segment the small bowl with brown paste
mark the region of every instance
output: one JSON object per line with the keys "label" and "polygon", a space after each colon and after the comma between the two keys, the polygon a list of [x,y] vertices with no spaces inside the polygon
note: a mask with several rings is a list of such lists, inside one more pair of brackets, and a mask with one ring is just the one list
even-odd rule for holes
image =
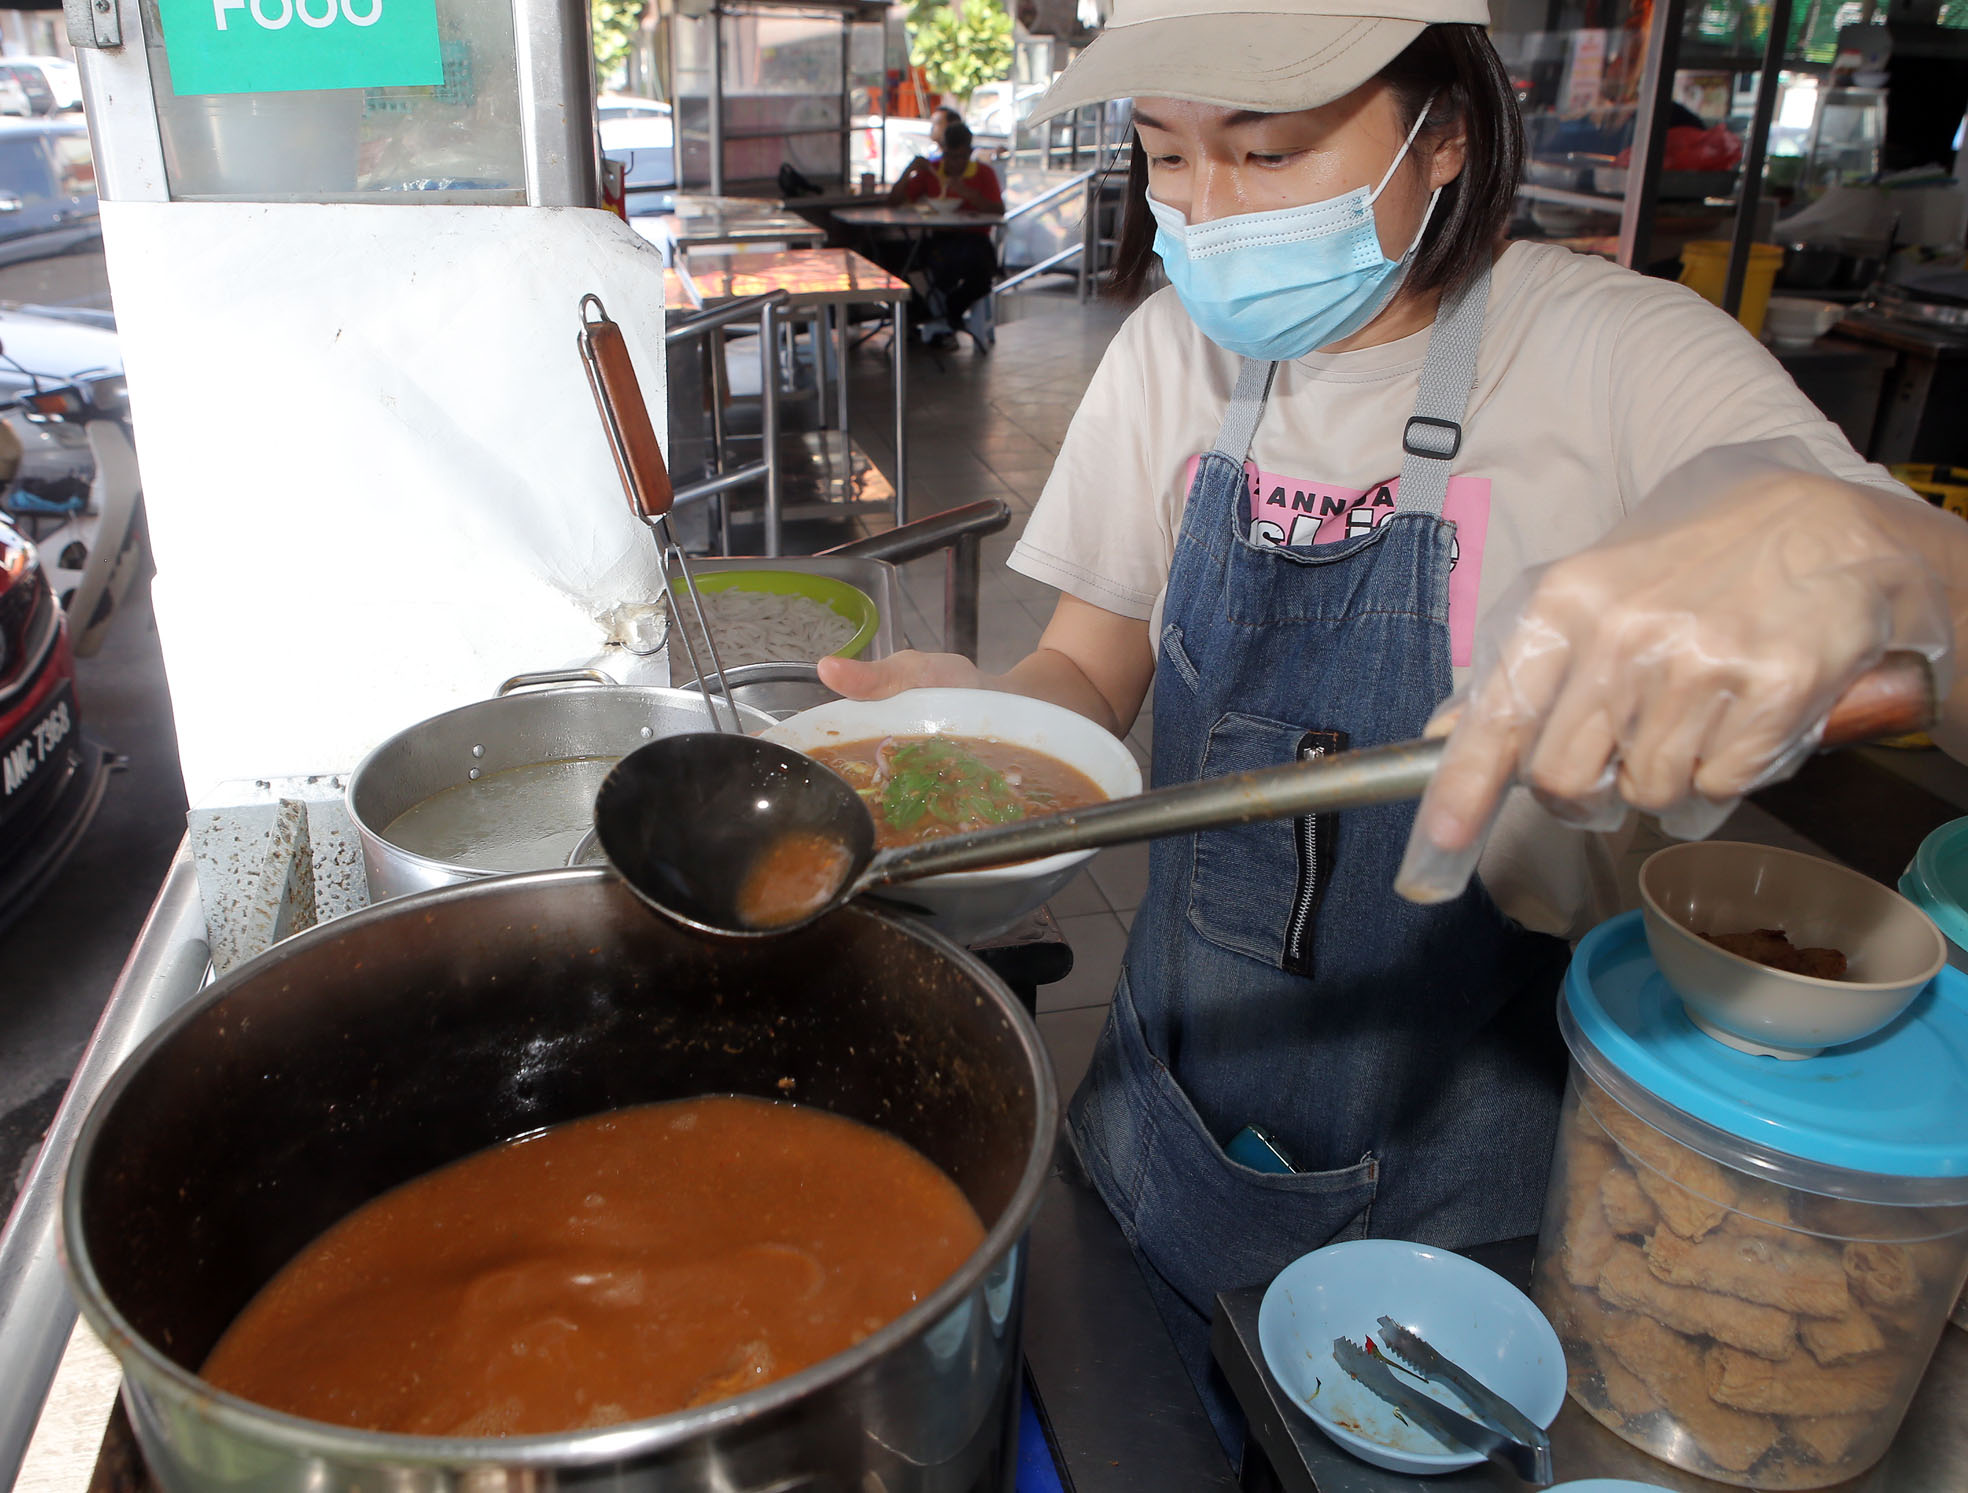
{"label": "small bowl with brown paste", "polygon": [[1693,842],[1664,849],[1646,860],[1639,878],[1645,934],[1654,961],[1696,1025],[1716,1039],[1742,1050],[1780,1057],[1803,1057],[1866,1037],[1897,1019],[1946,963],[1946,943],[1932,921],[1905,897],[1860,873],[1822,858],[1762,845],[1733,842]]}

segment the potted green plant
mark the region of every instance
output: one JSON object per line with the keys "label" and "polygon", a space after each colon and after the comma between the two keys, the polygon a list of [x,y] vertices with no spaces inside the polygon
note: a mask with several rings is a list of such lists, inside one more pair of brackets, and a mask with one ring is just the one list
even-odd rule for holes
{"label": "potted green plant", "polygon": [[960,107],[979,86],[1006,78],[1013,62],[1011,15],[995,0],[910,0],[906,13],[912,64],[921,69],[930,87],[957,100]]}

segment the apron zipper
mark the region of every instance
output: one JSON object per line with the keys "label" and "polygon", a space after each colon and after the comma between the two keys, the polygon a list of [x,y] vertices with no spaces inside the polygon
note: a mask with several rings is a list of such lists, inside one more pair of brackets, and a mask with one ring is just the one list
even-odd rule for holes
{"label": "apron zipper", "polygon": [[[1335,825],[1332,815],[1310,815],[1295,821],[1299,868],[1297,886],[1285,936],[1283,969],[1308,978],[1315,974],[1312,939],[1314,918],[1329,881]],[[1316,760],[1346,750],[1347,736],[1343,731],[1307,731],[1297,742],[1296,757],[1301,762]]]}

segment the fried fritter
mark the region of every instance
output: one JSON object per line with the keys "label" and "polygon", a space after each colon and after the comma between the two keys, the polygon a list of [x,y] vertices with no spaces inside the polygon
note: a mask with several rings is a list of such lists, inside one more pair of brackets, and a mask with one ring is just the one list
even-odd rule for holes
{"label": "fried fritter", "polygon": [[1773,1360],[1785,1359],[1795,1350],[1797,1321],[1787,1312],[1730,1296],[1662,1281],[1653,1274],[1641,1249],[1620,1243],[1609,1257],[1600,1277],[1600,1294],[1609,1304],[1642,1313],[1685,1335],[1709,1337]]}

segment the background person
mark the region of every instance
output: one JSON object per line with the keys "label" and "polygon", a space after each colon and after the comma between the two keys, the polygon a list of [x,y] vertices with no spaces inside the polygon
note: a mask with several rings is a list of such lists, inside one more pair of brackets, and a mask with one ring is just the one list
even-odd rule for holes
{"label": "background person", "polygon": [[[963,326],[978,352],[987,352],[994,338],[982,304],[994,282],[998,261],[991,227],[976,224],[931,232],[908,267],[926,277],[928,290],[911,309],[927,339],[953,342],[955,328]],[[973,156],[971,131],[959,121],[945,129],[941,159],[934,162],[918,157],[892,189],[891,202],[911,203],[937,199],[955,204],[960,211],[1001,216],[1004,208],[1001,184],[993,167]]]}

